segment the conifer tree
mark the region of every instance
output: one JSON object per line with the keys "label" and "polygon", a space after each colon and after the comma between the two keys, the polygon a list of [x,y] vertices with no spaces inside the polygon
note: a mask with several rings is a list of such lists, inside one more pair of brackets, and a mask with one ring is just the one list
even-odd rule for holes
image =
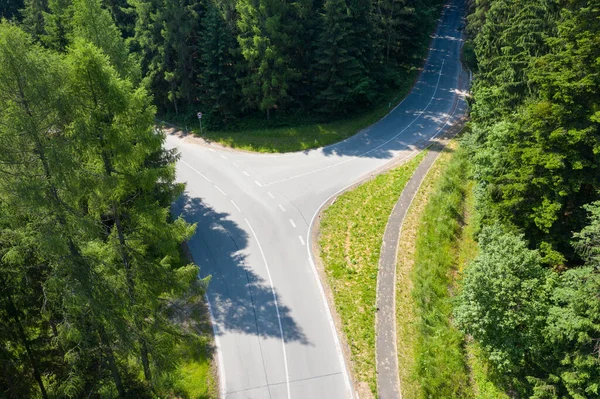
{"label": "conifer tree", "polygon": [[78,99],[79,108],[72,126],[76,145],[82,156],[83,168],[94,179],[89,183],[96,185],[87,202],[88,214],[103,223],[101,239],[94,251],[117,270],[127,296],[126,315],[131,324],[130,331],[135,339],[146,380],[152,381],[151,361],[161,364],[161,372],[166,371],[168,355],[163,351],[171,349],[175,340],[171,336],[170,345],[163,347],[155,343],[170,341],[156,338],[173,328],[166,317],[165,308],[161,300],[185,293],[197,277],[198,271],[195,265],[180,266],[179,245],[193,234],[193,228],[180,219],[171,222],[168,207],[181,192],[181,186],[174,183],[174,165],[168,152],[162,149],[164,137],[153,130],[154,109],[144,88],[134,89],[129,81],[121,79],[100,52],[90,44],[79,42],[73,46],[68,59],[71,65],[71,89]]}
{"label": "conifer tree", "polygon": [[197,0],[178,0],[174,2],[163,0],[134,0],[133,3],[137,16],[135,32],[135,46],[139,47],[142,58],[142,66],[160,108],[164,110],[169,109],[179,113],[181,106],[192,104],[198,100],[197,77],[199,72],[200,54],[198,54],[200,35],[200,22],[204,12],[204,4]]}
{"label": "conifer tree", "polygon": [[71,33],[72,34],[72,0],[48,0],[48,4],[49,12],[43,12],[45,32],[42,38],[43,45],[63,53],[69,43]]}
{"label": "conifer tree", "polygon": [[140,72],[132,56],[130,56],[128,49],[119,29],[116,26],[108,10],[102,7],[101,0],[73,0],[73,16],[74,36],[89,41],[99,48],[109,57],[111,62],[122,77],[127,77],[136,82],[140,80]]}
{"label": "conifer tree", "polygon": [[216,6],[211,4],[203,21],[203,38],[200,44],[200,51],[202,55],[202,67],[200,76],[201,92],[201,102],[210,112],[210,118],[226,123],[236,116],[239,111],[239,88],[236,80],[237,70],[237,64],[239,60],[239,50],[234,33],[224,19],[220,11]]}
{"label": "conifer tree", "polygon": [[23,29],[28,33],[32,35],[36,40],[40,40],[45,31],[44,20],[44,12],[48,12],[48,5],[47,0],[24,0],[24,7],[21,11]]}
{"label": "conifer tree", "polygon": [[268,120],[272,110],[283,107],[290,99],[288,91],[291,84],[299,77],[297,71],[291,61],[289,54],[291,39],[284,26],[290,14],[289,3],[275,0],[241,0],[236,4],[239,15],[238,25],[239,31],[238,41],[245,61],[246,76],[241,79],[242,91],[249,105],[266,113]]}
{"label": "conifer tree", "polygon": [[373,87],[365,62],[363,50],[359,47],[362,40],[358,42],[354,29],[355,16],[351,15],[355,12],[349,8],[346,0],[327,0],[325,4],[322,24],[323,28],[318,45],[316,57],[317,64],[316,69],[316,77],[320,90],[317,97],[320,101],[324,110],[331,113],[345,112],[365,103],[365,99],[369,96],[368,92]]}

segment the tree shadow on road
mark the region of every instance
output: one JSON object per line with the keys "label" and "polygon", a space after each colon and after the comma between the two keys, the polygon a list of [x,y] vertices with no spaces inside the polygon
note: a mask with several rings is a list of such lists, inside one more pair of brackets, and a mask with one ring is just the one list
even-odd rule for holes
{"label": "tree shadow on road", "polygon": [[[249,241],[249,236],[236,222],[230,219],[229,214],[217,212],[200,198],[193,198],[185,193],[173,206],[174,213],[182,216],[186,221],[197,224],[196,233],[188,243],[191,254],[200,268],[201,277],[210,276],[208,295],[212,309],[215,331],[219,335],[229,332],[233,332],[269,338],[281,339],[281,329],[285,342],[298,342],[305,345],[311,344],[291,315],[290,309],[282,301],[276,290],[272,289],[270,283],[254,271],[263,270],[264,264],[250,265],[247,257]],[[277,296],[277,306],[273,296]]]}

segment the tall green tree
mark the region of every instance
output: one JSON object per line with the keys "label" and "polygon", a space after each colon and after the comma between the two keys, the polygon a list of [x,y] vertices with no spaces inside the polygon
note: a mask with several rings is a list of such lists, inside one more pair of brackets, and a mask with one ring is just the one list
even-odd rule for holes
{"label": "tall green tree", "polygon": [[74,45],[69,54],[68,61],[71,65],[71,89],[81,104],[72,126],[76,145],[81,154],[84,170],[94,178],[89,181],[96,186],[88,199],[86,210],[96,220],[102,220],[101,234],[94,245],[94,252],[117,270],[121,286],[126,288],[127,302],[126,315],[130,323],[129,333],[134,336],[146,381],[152,381],[151,362],[160,365],[159,370],[165,372],[174,339],[158,339],[167,331],[173,332],[174,328],[166,317],[164,300],[186,293],[199,274],[194,264],[181,266],[179,245],[193,234],[193,228],[180,219],[170,220],[169,206],[181,192],[181,185],[175,184],[173,156],[161,148],[165,137],[153,130],[154,109],[144,88],[134,89],[129,81],[121,79],[106,57],[92,45],[80,42]]}
{"label": "tall green tree", "polygon": [[237,64],[240,60],[239,48],[231,25],[227,24],[221,12],[216,6],[211,4],[203,21],[203,28],[204,32],[199,51],[202,55],[202,66],[200,76],[200,101],[210,114],[210,118],[227,123],[239,113],[239,87],[236,80],[238,72]]}
{"label": "tall green tree", "polygon": [[140,71],[133,58],[130,54],[121,33],[112,19],[110,12],[102,6],[101,0],[73,0],[73,16],[74,36],[83,39],[92,43],[103,51],[110,59],[110,61],[122,77],[127,77],[135,81],[140,80]]}
{"label": "tall green tree", "polygon": [[363,46],[366,42],[358,37],[364,29],[357,30],[358,13],[364,10],[350,8],[346,0],[327,0],[324,5],[323,28],[319,41],[316,56],[316,79],[320,89],[317,97],[325,110],[334,113],[345,112],[369,102],[369,98],[372,98],[373,81],[370,77],[365,55],[367,50]]}
{"label": "tall green tree", "polygon": [[135,45],[140,49],[142,60],[142,67],[159,107],[163,110],[169,110],[178,113],[190,105],[198,102],[198,92],[197,79],[201,57],[198,52],[201,35],[200,23],[204,12],[204,3],[197,0],[179,0],[174,2],[163,0],[135,0],[133,3],[137,14],[135,40]]}
{"label": "tall green tree", "polygon": [[239,33],[238,40],[245,61],[246,76],[240,79],[243,94],[248,106],[253,107],[266,113],[268,120],[272,110],[284,107],[291,99],[288,91],[290,87],[299,76],[290,58],[289,49],[292,43],[291,38],[284,26],[292,11],[288,2],[272,0],[239,0],[237,4]]}

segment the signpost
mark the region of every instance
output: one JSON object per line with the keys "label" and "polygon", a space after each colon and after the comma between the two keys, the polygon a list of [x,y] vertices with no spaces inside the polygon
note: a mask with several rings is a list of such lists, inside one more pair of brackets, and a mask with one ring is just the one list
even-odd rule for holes
{"label": "signpost", "polygon": [[199,118],[200,131],[201,135],[203,134],[202,123],[202,112],[198,112],[197,114],[198,120]]}

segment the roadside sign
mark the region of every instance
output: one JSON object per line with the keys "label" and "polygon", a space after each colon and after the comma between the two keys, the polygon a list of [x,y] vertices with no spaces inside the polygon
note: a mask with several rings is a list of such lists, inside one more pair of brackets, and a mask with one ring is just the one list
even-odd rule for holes
{"label": "roadside sign", "polygon": [[201,119],[202,117],[202,112],[198,112],[197,115],[198,119]]}

